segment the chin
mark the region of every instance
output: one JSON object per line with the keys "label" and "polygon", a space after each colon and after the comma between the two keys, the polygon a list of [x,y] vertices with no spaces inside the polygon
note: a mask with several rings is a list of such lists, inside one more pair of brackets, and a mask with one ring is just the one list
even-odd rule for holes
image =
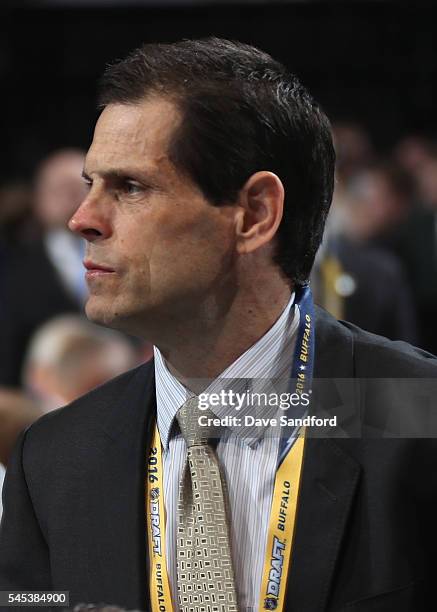
{"label": "chin", "polygon": [[136,314],[121,308],[116,307],[113,300],[108,304],[108,300],[98,296],[91,296],[88,300],[85,306],[85,313],[88,319],[92,322],[99,325],[121,331],[131,335],[141,337],[142,333],[141,326],[138,325]]}
{"label": "chin", "polygon": [[88,300],[85,306],[85,314],[90,321],[97,324],[108,327],[116,327],[116,321],[118,317],[118,313],[115,312],[104,303],[104,300],[91,296]]}

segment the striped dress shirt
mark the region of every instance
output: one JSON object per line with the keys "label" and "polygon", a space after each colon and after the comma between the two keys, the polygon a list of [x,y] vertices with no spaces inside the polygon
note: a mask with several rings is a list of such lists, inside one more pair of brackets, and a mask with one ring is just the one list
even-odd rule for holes
{"label": "striped dress shirt", "polygon": [[[228,485],[230,513],[230,536],[239,608],[241,612],[258,612],[267,535],[278,455],[279,439],[278,435],[266,435],[267,430],[256,427],[237,426],[228,428],[226,434],[219,440],[216,451],[223,475]],[[179,483],[186,460],[186,446],[175,420],[175,415],[179,409],[193,393],[184,386],[171,374],[159,349],[154,347],[157,411],[157,423],[163,447],[164,479],[164,495],[166,511],[166,542],[167,566],[174,609],[179,610],[177,594],[176,541],[177,506]],[[214,393],[231,388],[235,390],[236,381],[242,381],[244,389],[254,392],[265,389],[264,381],[290,379],[290,375],[299,319],[299,310],[294,305],[294,293],[277,321],[257,342],[244,353],[205,389],[204,393]],[[210,407],[215,416],[222,417],[230,412],[230,408]]]}

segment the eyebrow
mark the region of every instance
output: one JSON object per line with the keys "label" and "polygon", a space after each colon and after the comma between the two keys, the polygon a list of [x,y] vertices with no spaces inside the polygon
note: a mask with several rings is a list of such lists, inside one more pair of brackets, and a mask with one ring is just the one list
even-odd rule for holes
{"label": "eyebrow", "polygon": [[[108,169],[101,171],[94,172],[99,176],[105,179],[114,180],[123,180],[129,178],[140,181],[148,183],[152,185],[156,184],[156,179],[153,174],[149,173],[145,171],[130,169],[128,168],[124,169],[108,168]],[[84,168],[82,171],[82,177],[87,180],[92,180],[90,175],[89,175]]]}

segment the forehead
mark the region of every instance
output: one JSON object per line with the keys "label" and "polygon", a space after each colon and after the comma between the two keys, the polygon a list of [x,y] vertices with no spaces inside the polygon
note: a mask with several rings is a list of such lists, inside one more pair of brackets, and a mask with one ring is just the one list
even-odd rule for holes
{"label": "forehead", "polygon": [[163,98],[149,98],[137,104],[112,104],[107,106],[100,115],[95,128],[93,141],[86,157],[86,168],[88,172],[103,170],[107,168],[140,167],[146,162],[150,165],[158,165],[167,160],[168,145],[174,131],[180,123],[180,113],[173,103]]}

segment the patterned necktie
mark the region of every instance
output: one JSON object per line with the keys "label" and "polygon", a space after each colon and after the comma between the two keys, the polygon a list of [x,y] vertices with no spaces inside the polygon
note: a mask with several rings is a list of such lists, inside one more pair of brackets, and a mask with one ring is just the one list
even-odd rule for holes
{"label": "patterned necktie", "polygon": [[196,397],[189,400],[181,407],[176,416],[183,436],[187,445],[187,460],[179,486],[177,541],[177,571],[179,604],[182,612],[238,612],[234,575],[231,558],[229,528],[226,513],[228,509],[227,492],[224,481],[221,477],[219,466],[215,452],[209,444],[209,440],[214,432],[212,428],[199,426],[198,420],[201,415],[212,417],[211,412],[198,410],[198,401]]}

